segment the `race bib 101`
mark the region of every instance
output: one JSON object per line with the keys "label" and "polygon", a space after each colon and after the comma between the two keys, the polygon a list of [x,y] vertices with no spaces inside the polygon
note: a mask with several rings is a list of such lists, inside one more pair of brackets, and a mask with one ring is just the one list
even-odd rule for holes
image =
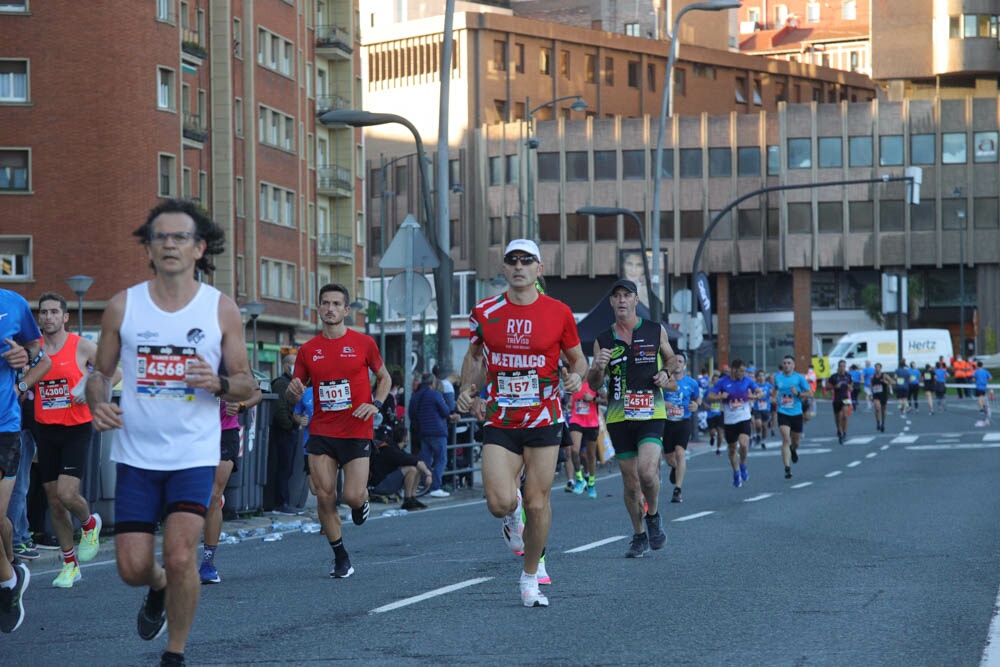
{"label": "race bib 101", "polygon": [[333,381],[324,381],[319,383],[319,400],[321,410],[325,412],[340,411],[352,408],[351,391],[349,381],[345,379]]}
{"label": "race bib 101", "polygon": [[164,346],[138,346],[137,351],[136,375],[137,379],[136,395],[140,399],[161,399],[191,401],[195,401],[195,389],[184,384],[188,366],[197,360],[195,347]]}

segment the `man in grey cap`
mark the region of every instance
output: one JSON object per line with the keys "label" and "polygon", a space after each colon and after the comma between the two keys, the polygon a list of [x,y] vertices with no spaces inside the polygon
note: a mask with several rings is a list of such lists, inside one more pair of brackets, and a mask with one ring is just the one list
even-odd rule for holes
{"label": "man in grey cap", "polygon": [[[666,539],[658,509],[659,487],[659,462],[663,449],[662,441],[666,411],[662,390],[675,391],[678,387],[671,374],[677,363],[666,332],[661,323],[641,320],[636,313],[638,298],[636,283],[623,278],[614,283],[609,299],[616,319],[609,329],[599,334],[594,344],[593,361],[587,376],[590,387],[597,393],[607,377],[607,430],[614,446],[624,488],[624,500],[635,532],[625,557],[640,558],[651,548],[657,550],[664,546]],[[643,528],[643,497],[647,506]]]}

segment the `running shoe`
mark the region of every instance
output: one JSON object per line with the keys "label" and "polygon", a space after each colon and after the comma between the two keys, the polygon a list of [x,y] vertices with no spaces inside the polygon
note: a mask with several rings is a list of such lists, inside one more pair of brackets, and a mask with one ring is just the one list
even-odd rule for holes
{"label": "running shoe", "polygon": [[588,485],[587,492],[588,498],[593,499],[597,499],[596,485]]}
{"label": "running shoe", "polygon": [[582,495],[587,487],[585,480],[580,479],[575,482],[573,487],[572,492],[577,495]]}
{"label": "running shoe", "polygon": [[564,491],[568,493],[573,493],[575,488],[575,484],[573,480],[568,480],[564,488]]}
{"label": "running shoe", "polygon": [[414,497],[415,498],[405,498],[400,508],[409,511],[416,511],[420,510],[427,509],[427,505],[423,503]]}
{"label": "running shoe", "polygon": [[73,584],[81,579],[81,574],[77,562],[64,562],[60,573],[52,582],[53,587],[64,588],[71,588]]}
{"label": "running shoe", "polygon": [[216,584],[221,583],[221,578],[216,567],[211,561],[203,560],[199,568],[200,584]]}
{"label": "running shoe", "polygon": [[538,584],[541,585],[551,585],[552,581],[550,576],[548,575],[545,564],[545,557],[543,556],[539,562],[536,575]]}
{"label": "running shoe", "polygon": [[792,475],[790,467],[785,467],[785,478],[787,479],[791,479]]}
{"label": "running shoe", "polygon": [[733,486],[736,488],[740,488],[742,485],[742,481],[739,472],[733,472]]}
{"label": "running shoe", "polygon": [[352,520],[354,524],[359,526],[365,523],[365,522],[369,516],[370,510],[370,505],[367,499],[360,508],[350,510],[351,512]]}
{"label": "running shoe", "polygon": [[524,524],[522,516],[523,504],[520,488],[516,492],[517,505],[514,512],[503,517],[502,530],[502,534],[505,541],[509,548],[516,553],[523,552],[524,546],[523,538]]}
{"label": "running shoe", "polygon": [[345,554],[343,558],[335,557],[333,565],[330,571],[330,577],[335,578],[348,578],[354,573],[354,569],[351,564],[349,557]]}
{"label": "running shoe", "polygon": [[633,537],[629,548],[625,555],[626,558],[639,558],[643,557],[645,553],[649,551],[650,547],[648,537],[646,533],[642,533],[640,534],[635,534]]}
{"label": "running shoe", "polygon": [[520,590],[522,605],[526,607],[549,607],[549,602],[547,597],[540,592],[537,581],[528,583],[522,580],[520,584]]}
{"label": "running shoe", "polygon": [[838,436],[839,444],[841,445],[845,445],[846,433],[839,433]]}
{"label": "running shoe", "polygon": [[672,503],[682,503],[683,501],[681,488],[675,486],[671,500]]}
{"label": "running shoe", "polygon": [[32,541],[36,548],[40,550],[53,550],[61,548],[56,537],[50,534],[40,533],[35,533],[32,539]]}
{"label": "running shoe", "polygon": [[161,657],[160,667],[186,667],[186,661],[184,655],[170,652],[164,652]]}
{"label": "running shoe", "polygon": [[95,527],[91,530],[86,530],[82,532],[80,542],[78,546],[77,553],[80,562],[87,562],[93,559],[98,553],[100,544],[99,538],[103,523],[99,514],[94,513]]}
{"label": "running shoe", "polygon": [[33,560],[39,558],[40,554],[33,544],[27,543],[21,543],[14,545],[13,552],[16,557],[27,560]]}
{"label": "running shoe", "polygon": [[429,496],[437,498],[442,498],[449,497],[451,494],[443,489],[437,489],[429,492]]}
{"label": "running shoe", "polygon": [[748,471],[746,465],[741,463],[739,466],[739,473],[740,479],[744,482],[748,481],[749,477]]}
{"label": "running shoe", "polygon": [[23,594],[26,590],[30,582],[30,571],[24,563],[18,563],[13,566],[16,583],[12,589],[0,588],[0,632],[10,633],[18,629],[24,618],[24,609],[22,601]]}
{"label": "running shoe", "polygon": [[667,540],[667,536],[662,529],[662,516],[658,513],[654,516],[646,515],[645,520],[647,531],[647,536],[649,545],[652,550],[658,550],[663,548]]}
{"label": "running shoe", "polygon": [[765,441],[761,440],[760,442],[760,446],[762,450],[766,450],[767,448],[767,444]]}
{"label": "running shoe", "polygon": [[799,457],[797,451],[798,446],[790,446],[791,460],[792,463],[798,463]]}
{"label": "running shoe", "polygon": [[137,619],[137,628],[140,638],[149,641],[158,638],[166,630],[167,621],[165,609],[165,589],[157,592],[150,588],[140,608]]}

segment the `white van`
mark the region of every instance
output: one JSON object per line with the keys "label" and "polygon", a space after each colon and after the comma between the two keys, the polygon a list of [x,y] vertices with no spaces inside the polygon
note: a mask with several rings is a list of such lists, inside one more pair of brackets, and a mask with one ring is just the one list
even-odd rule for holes
{"label": "white van", "polygon": [[[896,330],[874,330],[847,334],[840,339],[828,356],[831,371],[835,370],[840,360],[846,361],[848,368],[855,363],[861,369],[868,360],[873,364],[881,363],[885,372],[893,372],[898,366],[898,335]],[[934,366],[942,356],[949,364],[953,353],[952,341],[949,331],[944,329],[910,329],[903,331],[903,357],[908,365],[913,361],[920,370],[927,364]]]}

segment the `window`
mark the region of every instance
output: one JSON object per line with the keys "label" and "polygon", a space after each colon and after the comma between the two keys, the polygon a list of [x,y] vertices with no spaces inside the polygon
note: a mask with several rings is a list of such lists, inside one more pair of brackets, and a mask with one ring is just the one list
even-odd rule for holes
{"label": "window", "polygon": [[560,69],[560,73],[563,78],[569,79],[571,75],[571,70],[570,66],[571,62],[570,53],[567,49],[560,52],[560,61],[559,65]]}
{"label": "window", "polygon": [[448,184],[449,188],[456,188],[461,186],[461,163],[459,159],[450,159],[448,162]]}
{"label": "window", "polygon": [[159,196],[168,197],[175,197],[177,194],[176,171],[176,156],[161,153],[158,156],[158,192]]}
{"label": "window", "polygon": [[714,81],[717,77],[717,71],[715,66],[698,63],[692,63],[692,69],[693,75],[698,78],[706,78]]}
{"label": "window", "polygon": [[261,182],[260,187],[260,203],[259,220],[295,227],[296,222],[295,213],[295,193],[282,187]]}
{"label": "window", "polygon": [[807,3],[806,8],[806,20],[810,23],[816,23],[820,21],[820,6],[818,2],[812,1]]}
{"label": "window", "polygon": [[819,157],[819,168],[838,168],[842,167],[842,139],[839,137],[820,137],[818,142]]}
{"label": "window", "polygon": [[507,43],[503,40],[494,40],[493,45],[493,57],[491,63],[494,71],[506,71],[507,65]]}
{"label": "window", "polygon": [[175,103],[175,93],[174,72],[168,68],[159,67],[158,72],[157,105],[159,109],[173,110]]}
{"label": "window", "polygon": [[997,229],[1000,222],[1000,217],[998,217],[998,200],[993,196],[988,198],[978,198],[974,199],[974,226],[978,229]]}
{"label": "window", "polygon": [[292,65],[292,55],[294,48],[292,42],[261,28],[258,32],[258,40],[257,61],[259,65],[287,76],[292,76],[293,72]]}
{"label": "window", "polygon": [[835,202],[819,202],[818,207],[818,229],[819,233],[843,233],[843,204],[839,201]]}
{"label": "window", "polygon": [[265,297],[292,301],[296,300],[296,266],[292,263],[269,259],[261,259],[261,295]]}
{"label": "window", "polygon": [[857,5],[856,0],[844,0],[842,7],[842,20],[856,20],[857,16]]}
{"label": "window", "polygon": [[981,163],[997,162],[998,158],[998,132],[994,131],[988,131],[986,132],[977,132],[973,134],[974,154],[974,162]]}
{"label": "window", "polygon": [[614,86],[614,59],[610,57],[605,57],[604,62],[604,76],[605,84],[609,86]]}
{"label": "window", "polygon": [[551,49],[546,48],[540,48],[539,57],[539,74],[550,76],[551,74]]}
{"label": "window", "polygon": [[855,51],[851,51],[849,55],[850,67],[850,71],[857,71],[859,67],[859,52]]}
{"label": "window", "polygon": [[237,59],[243,59],[242,39],[243,41],[241,20],[238,18],[233,18],[233,40],[232,44],[233,54]]}
{"label": "window", "polygon": [[732,152],[730,148],[708,148],[709,160],[709,177],[730,177],[732,173]]}
{"label": "window", "polygon": [[849,201],[850,227],[850,232],[870,232],[874,230],[873,206],[871,201]]}
{"label": "window", "polygon": [[235,180],[235,213],[237,217],[245,217],[245,191],[244,178],[241,176],[237,176]]}
{"label": "window", "polygon": [[[156,19],[160,21],[172,21],[172,0],[156,0]],[[0,0],[0,10],[6,10],[8,5],[13,4],[8,0]]]}
{"label": "window", "polygon": [[656,67],[655,63],[647,63],[647,86],[650,91],[655,92],[656,90]]}
{"label": "window", "polygon": [[641,84],[640,73],[640,61],[628,61],[628,86],[631,88],[639,88]]}
{"label": "window", "polygon": [[0,103],[11,102],[28,102],[28,76],[26,60],[0,60]]}
{"label": "window", "polygon": [[682,148],[680,151],[680,178],[702,178],[702,150],[699,148]]}
{"label": "window", "polygon": [[812,164],[811,149],[811,140],[807,138],[791,138],[787,140],[788,164],[788,169],[806,169],[811,168]]}
{"label": "window", "polygon": [[514,50],[515,56],[515,68],[516,72],[521,73],[525,72],[524,58],[525,52],[524,44],[517,43]]}
{"label": "window", "polygon": [[686,96],[686,70],[682,68],[675,68],[674,75],[674,90],[677,96]]}
{"label": "window", "polygon": [[904,208],[902,200],[884,200],[880,202],[879,225],[880,232],[896,232],[903,231],[904,227]]}
{"label": "window", "polygon": [[595,180],[617,180],[617,163],[616,152],[612,150],[610,151],[594,151],[594,176]]}
{"label": "window", "polygon": [[630,22],[624,24],[624,33],[628,36],[639,37],[641,36],[640,29],[640,24],[636,22]]}
{"label": "window", "polygon": [[506,156],[506,182],[509,184],[519,184],[519,172],[520,168],[519,163],[519,154],[511,154]]}
{"label": "window", "polygon": [[747,11],[747,21],[751,23],[758,24],[760,23],[761,11],[759,7],[750,7]]}
{"label": "window", "polygon": [[790,203],[787,205],[788,217],[788,233],[812,234],[812,216],[811,203]]}
{"label": "window", "polygon": [[[622,150],[622,176],[624,180],[645,180],[645,150]],[[596,161],[597,157],[595,153],[595,173],[596,171]]]}
{"label": "window", "polygon": [[260,143],[293,152],[295,144],[295,123],[294,118],[276,110],[260,105],[259,110],[258,139]]}
{"label": "window", "polygon": [[489,185],[494,186],[503,185],[502,160],[501,156],[491,156],[489,159]]}
{"label": "window", "polygon": [[849,167],[871,167],[873,163],[873,149],[872,138],[868,136],[849,137]]}
{"label": "window", "polygon": [[934,200],[922,199],[920,204],[911,206],[911,212],[910,229],[913,231],[929,231],[935,229],[935,204]]}
{"label": "window", "polygon": [[[674,170],[674,153],[673,149],[664,149],[661,156],[660,179],[673,178]],[[655,159],[655,150],[653,154]]]}
{"label": "window", "polygon": [[185,166],[182,170],[181,196],[186,199],[190,199],[192,194],[192,173],[190,168]]}
{"label": "window", "polygon": [[586,83],[596,83],[597,77],[596,65],[597,61],[596,55],[590,54],[585,54],[585,79]]}
{"label": "window", "polygon": [[737,103],[744,104],[747,102],[746,93],[746,77],[735,77],[735,100]]}
{"label": "window", "polygon": [[880,166],[899,166],[903,164],[903,137],[899,135],[888,135],[879,138],[880,154],[880,158],[879,162]]}
{"label": "window", "polygon": [[680,233],[681,239],[698,240],[702,238],[704,230],[704,218],[702,210],[682,210],[680,216]]}
{"label": "window", "polygon": [[244,137],[244,115],[243,100],[239,98],[234,98],[234,132],[237,137]]}
{"label": "window", "polygon": [[743,239],[755,239],[761,237],[761,214],[760,209],[739,209],[737,212],[737,226],[738,238]]}
{"label": "window", "polygon": [[761,176],[761,153],[759,147],[739,147],[737,153],[737,160],[738,176],[745,177]]}
{"label": "window", "polygon": [[768,175],[779,175],[781,171],[780,146],[770,145],[767,148],[767,171]]}
{"label": "window", "polygon": [[965,133],[942,133],[942,164],[965,164],[967,161],[967,137]]}
{"label": "window", "polygon": [[935,134],[911,134],[910,160],[911,164],[933,165],[935,162]]}
{"label": "window", "polygon": [[760,79],[753,79],[753,101],[754,105],[761,106],[762,104],[762,88]]}
{"label": "window", "polygon": [[583,151],[566,151],[565,157],[566,181],[588,181],[588,175],[587,152]]}
{"label": "window", "polygon": [[537,153],[538,175],[539,182],[557,182],[560,180],[559,155],[557,152]]}
{"label": "window", "polygon": [[31,269],[32,241],[31,237],[3,236],[0,240],[0,280],[31,279]]}

